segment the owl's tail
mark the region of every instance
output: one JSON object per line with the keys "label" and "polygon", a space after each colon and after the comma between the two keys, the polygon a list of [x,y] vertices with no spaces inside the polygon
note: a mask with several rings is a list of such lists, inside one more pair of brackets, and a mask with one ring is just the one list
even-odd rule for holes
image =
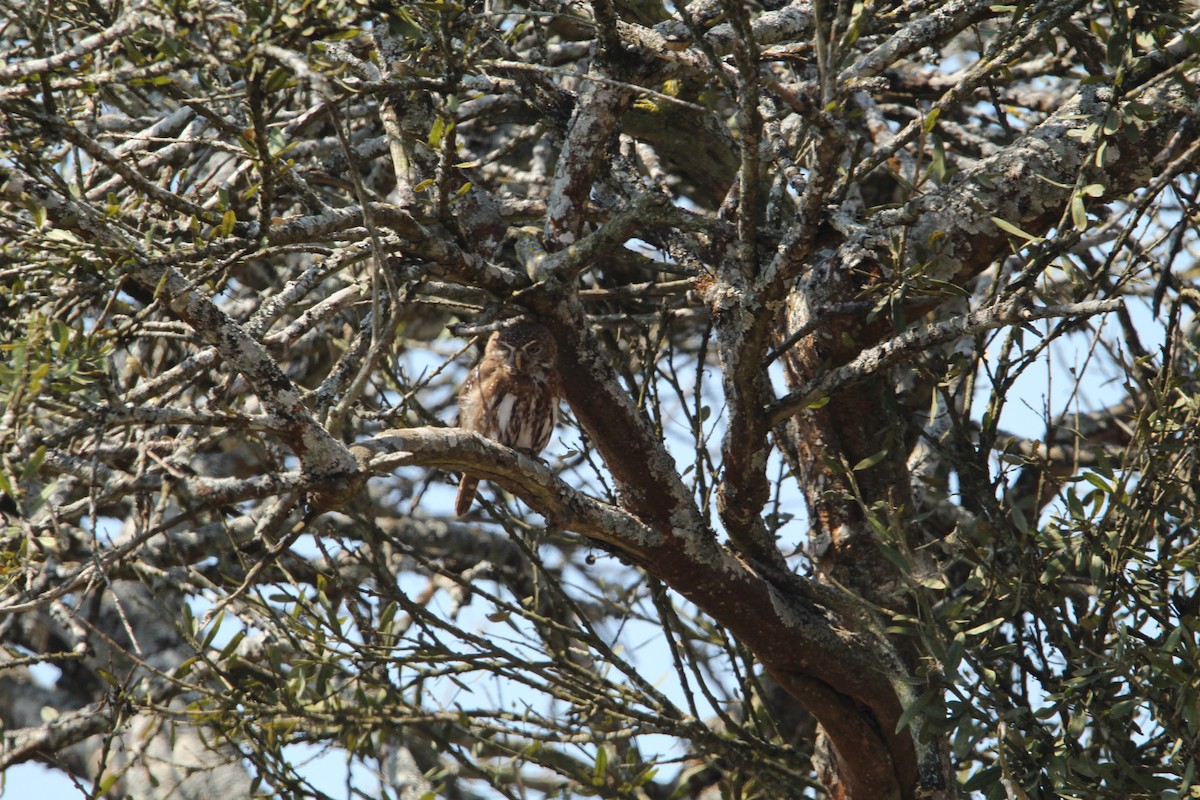
{"label": "owl's tail", "polygon": [[461,479],[459,486],[455,507],[455,511],[456,515],[461,516],[468,512],[474,500],[479,482],[479,478],[468,474],[464,474]]}

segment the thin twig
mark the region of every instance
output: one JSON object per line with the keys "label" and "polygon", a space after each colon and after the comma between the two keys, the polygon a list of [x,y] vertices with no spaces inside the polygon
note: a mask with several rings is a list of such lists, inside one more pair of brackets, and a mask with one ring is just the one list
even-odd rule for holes
{"label": "thin twig", "polygon": [[1119,299],[1101,300],[1047,307],[1029,307],[1025,296],[1019,296],[1002,303],[972,312],[961,317],[909,330],[876,346],[863,351],[852,361],[810,381],[804,388],[789,394],[767,407],[768,422],[773,426],[834,392],[859,381],[908,356],[960,337],[1006,326],[1041,319],[1074,316],[1087,316],[1114,311],[1124,303]]}

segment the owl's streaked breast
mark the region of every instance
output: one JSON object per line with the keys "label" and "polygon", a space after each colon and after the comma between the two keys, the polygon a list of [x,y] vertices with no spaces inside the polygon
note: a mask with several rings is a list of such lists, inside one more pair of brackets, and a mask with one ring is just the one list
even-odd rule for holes
{"label": "owl's streaked breast", "polygon": [[506,393],[494,400],[494,406],[496,418],[496,428],[501,431],[506,431],[510,429],[510,424],[512,417],[512,413],[517,401],[517,396],[511,393]]}

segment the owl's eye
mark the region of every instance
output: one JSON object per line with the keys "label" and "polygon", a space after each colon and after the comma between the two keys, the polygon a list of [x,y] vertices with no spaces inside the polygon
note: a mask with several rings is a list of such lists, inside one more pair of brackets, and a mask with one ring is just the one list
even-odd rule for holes
{"label": "owl's eye", "polygon": [[536,342],[531,343],[525,347],[526,352],[532,355],[537,355],[541,353],[543,349],[542,343]]}

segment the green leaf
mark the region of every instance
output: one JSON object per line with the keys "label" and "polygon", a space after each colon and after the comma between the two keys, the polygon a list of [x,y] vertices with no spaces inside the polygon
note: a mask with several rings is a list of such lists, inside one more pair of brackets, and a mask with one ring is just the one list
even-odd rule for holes
{"label": "green leaf", "polygon": [[650,782],[658,773],[658,768],[653,766],[647,768],[633,780],[633,786],[638,787],[642,786]]}
{"label": "green leaf", "polygon": [[1122,123],[1122,116],[1119,110],[1114,108],[1109,110],[1105,118],[1103,129],[1104,134],[1111,135],[1120,130]]}
{"label": "green leaf", "polygon": [[852,471],[858,472],[874,466],[884,459],[888,455],[889,449],[886,448],[868,457],[863,459],[853,466]]}
{"label": "green leaf", "polygon": [[895,729],[895,733],[899,733],[905,729],[924,709],[934,699],[940,694],[940,689],[932,688],[925,692],[903,711],[897,721]]}
{"label": "green leaf", "polygon": [[1011,514],[1010,518],[1015,529],[1022,534],[1028,534],[1030,529],[1028,521],[1020,508],[1014,506],[1011,510]]}
{"label": "green leaf", "polygon": [[224,214],[216,232],[219,237],[228,237],[233,231],[237,221],[236,214],[233,209],[228,209]]}
{"label": "green leaf", "polygon": [[913,566],[908,558],[897,549],[882,542],[877,540],[875,545],[879,550],[901,573],[908,574],[912,572]]}
{"label": "green leaf", "polygon": [[948,584],[942,576],[938,575],[931,575],[917,579],[918,584],[924,588],[936,591],[941,591],[948,588]]}
{"label": "green leaf", "polygon": [[453,121],[449,121],[444,117],[440,116],[435,119],[428,138],[428,143],[431,149],[437,150],[447,135],[454,130],[455,124]]}
{"label": "green leaf", "polygon": [[194,656],[188,658],[173,671],[172,677],[177,680],[181,680],[187,676],[192,671],[192,667],[200,660]]}
{"label": "green leaf", "polygon": [[200,645],[200,650],[205,650],[209,648],[213,639],[216,635],[220,628],[224,618],[224,612],[220,611],[212,622]]}
{"label": "green leaf", "polygon": [[[602,778],[606,773],[608,757],[607,750],[604,746],[598,748],[593,770],[593,774],[594,782],[598,781],[602,782]],[[595,784],[600,786],[600,783]]]}
{"label": "green leaf", "polygon": [[1107,494],[1112,494],[1114,490],[1112,486],[1101,477],[1093,472],[1086,472],[1083,477],[1087,481],[1104,493]]}
{"label": "green leaf", "polygon": [[1002,786],[1003,771],[997,764],[983,769],[971,776],[962,786],[963,791],[972,792],[989,788]]}
{"label": "green leaf", "polygon": [[102,668],[97,667],[95,671],[97,675],[103,679],[107,683],[116,688],[120,688],[121,685],[119,680],[110,672]]}
{"label": "green leaf", "polygon": [[45,445],[39,445],[23,467],[21,481],[24,482],[30,480],[39,470],[47,454],[47,450]]}
{"label": "green leaf", "polygon": [[1042,181],[1059,188],[1066,190],[1070,190],[1074,188],[1074,184],[1070,184],[1057,181],[1054,180],[1041,174],[1036,174],[1035,177]]}
{"label": "green leaf", "polygon": [[[950,169],[946,161],[945,148],[940,138],[934,138],[933,142],[931,160],[927,175],[931,175],[939,182],[944,182],[950,176]],[[935,237],[945,236],[943,232],[936,231],[929,236],[930,245],[937,243]]]}
{"label": "green leaf", "polygon": [[1100,131],[1100,125],[1097,123],[1093,123],[1083,128],[1078,128],[1067,131],[1067,137],[1078,139],[1083,144],[1087,144],[1091,142]]}
{"label": "green leaf", "polygon": [[379,630],[385,632],[389,632],[396,613],[399,608],[398,604],[394,600],[386,606],[380,614],[379,621],[377,626]]}
{"label": "green leaf", "polygon": [[70,330],[68,326],[60,320],[54,319],[52,323],[53,334],[57,344],[57,354],[61,356],[66,353],[70,342]]}
{"label": "green leaf", "polygon": [[1086,211],[1081,194],[1077,194],[1072,197],[1071,204],[1071,214],[1074,227],[1081,232],[1086,231],[1088,227],[1088,221]]}
{"label": "green leaf", "polygon": [[965,652],[965,635],[961,632],[956,634],[951,644],[947,649],[943,661],[943,669],[947,674],[951,674],[957,671],[958,667]]}
{"label": "green leaf", "polygon": [[119,772],[106,772],[96,785],[96,796],[103,796],[107,795],[117,780],[120,774]]}
{"label": "green leaf", "polygon": [[246,635],[245,629],[237,631],[230,640],[222,649],[219,658],[222,660],[228,659],[235,651]]}
{"label": "green leaf", "polygon": [[997,617],[989,621],[976,626],[964,632],[964,636],[977,636],[987,632],[1001,625],[1007,619],[1004,617]]}
{"label": "green leaf", "polygon": [[1024,239],[1030,242],[1036,243],[1043,241],[1042,237],[1038,237],[1023,230],[1014,224],[998,217],[992,216],[991,219],[998,227],[1006,232]]}

